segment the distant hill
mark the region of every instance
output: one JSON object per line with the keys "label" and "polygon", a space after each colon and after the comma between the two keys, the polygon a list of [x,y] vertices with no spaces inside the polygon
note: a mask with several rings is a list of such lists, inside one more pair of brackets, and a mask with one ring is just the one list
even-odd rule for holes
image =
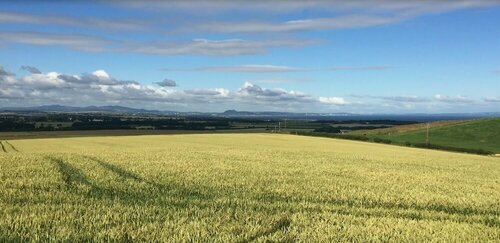
{"label": "distant hill", "polygon": [[[434,145],[454,147],[458,148],[479,149],[500,153],[500,118],[486,118],[484,119],[453,121],[446,121],[434,122],[430,124],[429,135],[429,142]],[[399,126],[387,129],[377,129],[369,131],[359,131],[352,134],[362,134],[372,138],[388,139],[397,144],[413,143],[418,144],[422,144],[426,142],[426,132],[427,134],[426,124],[417,124],[415,125],[409,125]]]}
{"label": "distant hill", "polygon": [[14,111],[18,112],[22,111],[26,112],[30,111],[41,112],[99,112],[122,113],[165,113],[157,110],[139,109],[121,106],[96,106],[78,107],[58,105],[43,105],[45,106],[23,107],[12,107],[0,108],[0,111]]}

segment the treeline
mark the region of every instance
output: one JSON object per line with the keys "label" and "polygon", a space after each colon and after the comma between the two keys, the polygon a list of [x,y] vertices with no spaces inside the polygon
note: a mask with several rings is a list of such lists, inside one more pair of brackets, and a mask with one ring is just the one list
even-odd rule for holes
{"label": "treeline", "polygon": [[59,126],[59,121],[55,121],[42,119],[36,122],[32,121],[16,120],[6,120],[0,121],[0,131],[43,131],[66,130],[107,130],[147,128],[161,130],[196,130],[219,129],[228,129],[231,127],[229,121],[223,120],[196,120],[174,119],[128,119],[107,118],[103,119],[97,118],[92,118],[90,119],[78,119],[73,122],[64,121],[69,125]]}
{"label": "treeline", "polygon": [[153,120],[131,121],[118,121],[113,121],[91,122],[76,122],[72,124],[71,129],[78,130],[97,130],[120,129],[134,129],[142,127],[149,127],[153,128],[157,130],[205,130],[209,128],[212,129],[229,129],[230,125],[228,121],[196,121],[174,120]]}
{"label": "treeline", "polygon": [[[372,139],[366,136],[349,134],[336,134],[316,132],[297,132],[294,134],[306,136],[324,137],[342,139],[370,142],[389,144],[392,144],[392,141],[388,139],[378,138],[376,137]],[[481,149],[463,148],[448,146],[434,144],[404,142],[406,143],[397,145],[402,145],[410,147],[424,148],[447,151],[469,153],[473,154],[486,155],[491,155],[495,154],[494,152]]]}

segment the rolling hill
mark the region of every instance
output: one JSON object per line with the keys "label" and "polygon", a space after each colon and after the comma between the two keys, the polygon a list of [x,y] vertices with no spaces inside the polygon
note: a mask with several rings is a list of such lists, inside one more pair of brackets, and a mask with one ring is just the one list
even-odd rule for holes
{"label": "rolling hill", "polygon": [[[489,151],[496,153],[500,153],[500,118],[489,118],[485,119],[468,120],[454,121],[442,121],[430,123],[429,136],[429,142],[433,145],[471,149],[479,149]],[[409,125],[401,126],[385,129],[378,129],[370,131],[359,131],[353,134],[365,135],[373,139],[377,138],[390,140],[394,144],[404,144],[408,143],[417,144],[422,144],[426,143],[426,132],[427,134],[426,124],[417,124],[415,125]]]}

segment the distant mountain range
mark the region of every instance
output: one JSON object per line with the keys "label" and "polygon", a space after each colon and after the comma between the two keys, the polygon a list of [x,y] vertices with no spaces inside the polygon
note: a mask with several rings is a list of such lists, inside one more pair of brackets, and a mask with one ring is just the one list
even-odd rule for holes
{"label": "distant mountain range", "polygon": [[8,107],[0,108],[0,112],[50,112],[73,113],[110,113],[133,114],[145,114],[168,115],[191,116],[238,117],[244,117],[275,118],[279,119],[288,118],[301,119],[324,120],[332,119],[333,120],[388,120],[425,121],[453,119],[468,119],[486,117],[500,117],[500,112],[464,113],[442,113],[428,114],[424,113],[402,114],[366,114],[344,113],[304,113],[282,112],[276,112],[264,111],[260,112],[246,111],[228,110],[221,113],[215,112],[188,112],[166,111],[142,109],[119,106],[91,106],[81,107],[57,105],[43,105],[45,106],[21,107]]}
{"label": "distant mountain range", "polygon": [[56,105],[43,105],[45,106],[22,107],[10,107],[0,108],[0,111],[7,112],[5,111],[24,112],[100,112],[121,113],[164,113],[164,112],[156,110],[139,109],[121,106],[93,106],[79,107]]}

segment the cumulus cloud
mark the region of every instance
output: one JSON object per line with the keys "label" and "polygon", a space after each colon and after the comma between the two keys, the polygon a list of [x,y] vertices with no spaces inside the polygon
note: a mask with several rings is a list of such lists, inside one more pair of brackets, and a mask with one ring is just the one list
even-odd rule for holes
{"label": "cumulus cloud", "polygon": [[286,103],[290,104],[295,103],[310,103],[315,100],[309,95],[298,91],[290,91],[283,89],[271,89],[263,88],[258,85],[247,82],[245,82],[242,88],[237,91],[236,97],[240,99],[246,99],[253,100],[257,102],[280,103]]}
{"label": "cumulus cloud", "polygon": [[331,105],[344,105],[349,104],[344,98],[338,97],[319,97],[319,102],[324,104]]}
{"label": "cumulus cloud", "polygon": [[177,86],[176,81],[169,79],[165,79],[161,81],[156,83],[157,84],[162,87],[175,87]]}
{"label": "cumulus cloud", "polygon": [[[90,105],[119,104],[135,106],[161,108],[167,106],[193,106],[201,107],[208,104],[229,105],[234,108],[246,105],[250,105],[263,109],[286,110],[302,107],[306,104],[311,105],[320,104],[316,98],[299,91],[276,88],[265,88],[255,84],[245,82],[241,88],[233,91],[223,88],[211,88],[182,90],[174,89],[171,80],[165,80],[160,83],[169,85],[140,84],[140,82],[115,79],[104,70],[97,70],[89,73],[77,74],[65,74],[56,72],[40,73],[30,73],[18,78],[9,74],[0,76],[10,79],[0,79],[0,99],[3,106],[12,105],[18,106],[23,105],[59,104],[74,105]],[[3,73],[9,73],[2,68]]]}
{"label": "cumulus cloud", "polygon": [[35,74],[41,74],[42,72],[38,69],[35,67],[24,65],[26,66],[21,66],[21,69],[30,73]]}
{"label": "cumulus cloud", "polygon": [[14,75],[10,72],[6,71],[2,65],[0,65],[0,76],[12,76]]}

